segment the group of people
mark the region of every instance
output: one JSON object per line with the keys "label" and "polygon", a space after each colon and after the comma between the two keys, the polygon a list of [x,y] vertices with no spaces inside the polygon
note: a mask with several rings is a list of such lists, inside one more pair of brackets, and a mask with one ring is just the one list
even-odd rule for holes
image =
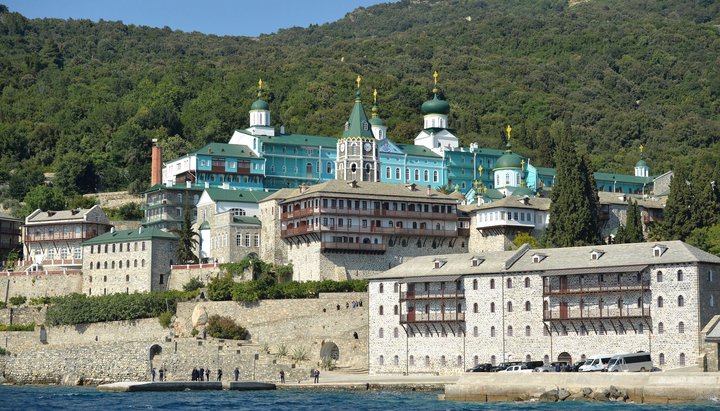
{"label": "group of people", "polygon": [[[206,369],[202,368],[193,368],[191,375],[191,381],[210,381],[211,372],[210,368]],[[221,369],[218,369],[217,374],[217,381],[222,381],[222,377],[223,373]],[[235,379],[237,382],[237,377],[239,373],[237,367],[236,370]]]}
{"label": "group of people", "polygon": [[310,375],[313,380],[314,383],[319,383],[319,379],[320,373],[319,369],[311,369],[310,371]]}
{"label": "group of people", "polygon": [[[165,381],[167,374],[167,370],[163,368],[160,368],[157,372],[158,373],[159,381]],[[151,372],[152,382],[156,381],[156,368],[152,367]]]}

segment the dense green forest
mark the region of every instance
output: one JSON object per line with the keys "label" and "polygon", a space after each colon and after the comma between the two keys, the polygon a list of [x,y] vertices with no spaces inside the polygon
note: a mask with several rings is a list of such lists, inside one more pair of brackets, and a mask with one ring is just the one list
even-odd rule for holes
{"label": "dense green forest", "polygon": [[570,124],[580,154],[587,154],[594,169],[631,173],[642,142],[653,172],[666,171],[682,164],[711,169],[720,159],[720,2],[709,0],[610,0],[569,3],[556,0],[458,0],[426,1],[416,0],[359,8],[337,22],[306,28],[292,28],[256,38],[216,36],[129,25],[121,22],[27,18],[0,6],[0,198],[12,206],[43,181],[43,172],[56,172],[55,188],[61,195],[127,189],[141,192],[149,182],[150,141],[155,137],[164,145],[166,160],[211,141],[226,142],[234,129],[245,127],[258,78],[266,80],[274,124],[293,132],[339,136],[352,104],[355,75],[362,74],[364,98],[369,102],[372,88],[379,88],[380,115],[388,121],[390,137],[399,142],[410,142],[423,124],[419,107],[430,95],[433,69],[440,72],[440,88],[452,107],[450,123],[465,146],[474,141],[485,147],[502,148],[502,126],[513,124],[514,150],[532,158],[535,165],[552,165],[552,137],[559,123]]}

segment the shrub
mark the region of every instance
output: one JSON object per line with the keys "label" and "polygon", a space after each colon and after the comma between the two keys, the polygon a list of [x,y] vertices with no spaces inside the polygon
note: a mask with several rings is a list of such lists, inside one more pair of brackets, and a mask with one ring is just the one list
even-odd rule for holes
{"label": "shrub", "polygon": [[162,313],[161,313],[158,318],[160,325],[164,328],[169,328],[171,325],[171,321],[174,314],[174,313],[170,311],[166,311]]}
{"label": "shrub", "polygon": [[16,306],[24,304],[26,301],[27,300],[25,296],[14,296],[9,299],[9,303],[12,305],[16,305]]}
{"label": "shrub", "polygon": [[239,340],[246,339],[248,335],[247,329],[239,325],[230,317],[222,317],[218,315],[213,315],[208,318],[206,329],[209,335],[214,338]]}
{"label": "shrub", "polygon": [[276,355],[280,357],[286,357],[288,354],[288,350],[286,345],[282,343],[277,346],[277,353]]}
{"label": "shrub", "polygon": [[10,355],[10,352],[6,351],[5,349],[0,347],[0,355]]}
{"label": "shrub", "polygon": [[0,331],[34,331],[35,327],[35,322],[28,324],[3,325],[0,325]]}
{"label": "shrub", "polygon": [[43,297],[32,298],[28,301],[30,305],[41,305],[50,304],[52,301],[52,297],[45,296]]}
{"label": "shrub", "polygon": [[210,300],[215,301],[228,301],[232,299],[234,282],[231,274],[227,274],[221,277],[211,279],[208,285],[208,290],[207,295]]}
{"label": "shrub", "polygon": [[202,288],[206,285],[196,277],[192,277],[187,283],[183,285],[183,290],[186,291],[194,291]]}
{"label": "shrub", "polygon": [[6,308],[6,303],[4,302],[0,302],[0,309],[2,309]]}
{"label": "shrub", "polygon": [[294,361],[304,361],[308,359],[308,355],[306,347],[302,346],[299,346],[294,348],[290,358]]}
{"label": "shrub", "polygon": [[198,335],[199,333],[199,331],[195,328],[193,328],[191,332],[191,335],[194,337]]}

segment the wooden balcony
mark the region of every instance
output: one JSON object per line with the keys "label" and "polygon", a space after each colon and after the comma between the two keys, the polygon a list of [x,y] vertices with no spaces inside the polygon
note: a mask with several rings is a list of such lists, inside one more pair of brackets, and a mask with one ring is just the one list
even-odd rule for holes
{"label": "wooden balcony", "polygon": [[454,221],[458,218],[457,213],[449,213],[429,212],[390,210],[376,209],[337,208],[325,207],[317,208],[309,207],[296,209],[281,214],[282,219],[296,218],[315,214],[319,216],[340,216],[363,217],[362,216],[426,220],[437,220]]}
{"label": "wooden balcony", "polygon": [[93,238],[97,236],[97,233],[80,234],[76,234],[74,233],[63,234],[65,233],[54,233],[53,235],[45,234],[36,235],[34,234],[29,234],[24,236],[24,242],[44,241],[61,240],[85,240]]}
{"label": "wooden balcony", "polygon": [[385,244],[357,243],[322,242],[321,247],[321,251],[330,250],[336,250],[357,251],[380,252],[385,252],[386,248]]}
{"label": "wooden balcony", "polygon": [[615,307],[606,307],[602,309],[596,308],[587,308],[582,310],[578,309],[562,309],[544,310],[543,315],[543,321],[574,320],[587,320],[610,319],[628,319],[650,317],[651,315],[650,307],[648,307],[634,308],[627,307],[622,309]]}
{"label": "wooden balcony", "polygon": [[303,225],[298,227],[281,230],[281,237],[285,238],[315,232],[321,232],[343,234],[375,234],[416,236],[439,237],[458,237],[456,230],[443,230],[421,229],[402,228],[392,227],[365,227],[354,225],[350,227],[344,226]]}
{"label": "wooden balcony", "polygon": [[565,287],[554,286],[547,285],[543,287],[543,296],[562,295],[587,294],[600,294],[614,292],[632,292],[649,290],[650,284],[650,280],[644,280],[640,282],[625,284],[614,284],[606,285],[602,284],[596,285],[569,285]]}
{"label": "wooden balcony", "polygon": [[431,291],[419,291],[400,292],[400,301],[431,300],[446,300],[465,299],[464,290],[455,290],[451,291],[447,290],[435,290]]}
{"label": "wooden balcony", "polygon": [[402,314],[400,317],[400,323],[404,324],[415,323],[449,322],[465,322],[465,313],[449,312],[447,313],[441,312],[439,313],[416,313]]}

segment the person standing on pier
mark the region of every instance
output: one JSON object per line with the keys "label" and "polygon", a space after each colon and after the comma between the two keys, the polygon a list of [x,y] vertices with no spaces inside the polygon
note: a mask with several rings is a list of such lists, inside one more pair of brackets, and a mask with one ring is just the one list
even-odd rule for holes
{"label": "person standing on pier", "polygon": [[222,376],[223,374],[222,369],[218,369],[217,374],[218,372],[217,381],[221,381],[222,380]]}
{"label": "person standing on pier", "polygon": [[316,369],[314,373],[314,383],[319,383],[319,379],[320,373],[319,369]]}
{"label": "person standing on pier", "polygon": [[159,381],[164,381],[164,370],[165,369],[161,368],[159,370]]}
{"label": "person standing on pier", "polygon": [[204,368],[201,367],[199,370],[199,381],[203,381],[204,379],[204,375],[205,371]]}
{"label": "person standing on pier", "polygon": [[151,370],[151,381],[154,382],[155,382],[156,370],[154,367]]}
{"label": "person standing on pier", "polygon": [[239,378],[239,369],[236,367],[234,370],[234,381],[237,382]]}
{"label": "person standing on pier", "polygon": [[280,379],[280,383],[285,383],[285,375],[284,370],[280,370],[279,375]]}
{"label": "person standing on pier", "polygon": [[211,372],[209,368],[205,370],[206,374],[206,381],[210,381],[210,376]]}

